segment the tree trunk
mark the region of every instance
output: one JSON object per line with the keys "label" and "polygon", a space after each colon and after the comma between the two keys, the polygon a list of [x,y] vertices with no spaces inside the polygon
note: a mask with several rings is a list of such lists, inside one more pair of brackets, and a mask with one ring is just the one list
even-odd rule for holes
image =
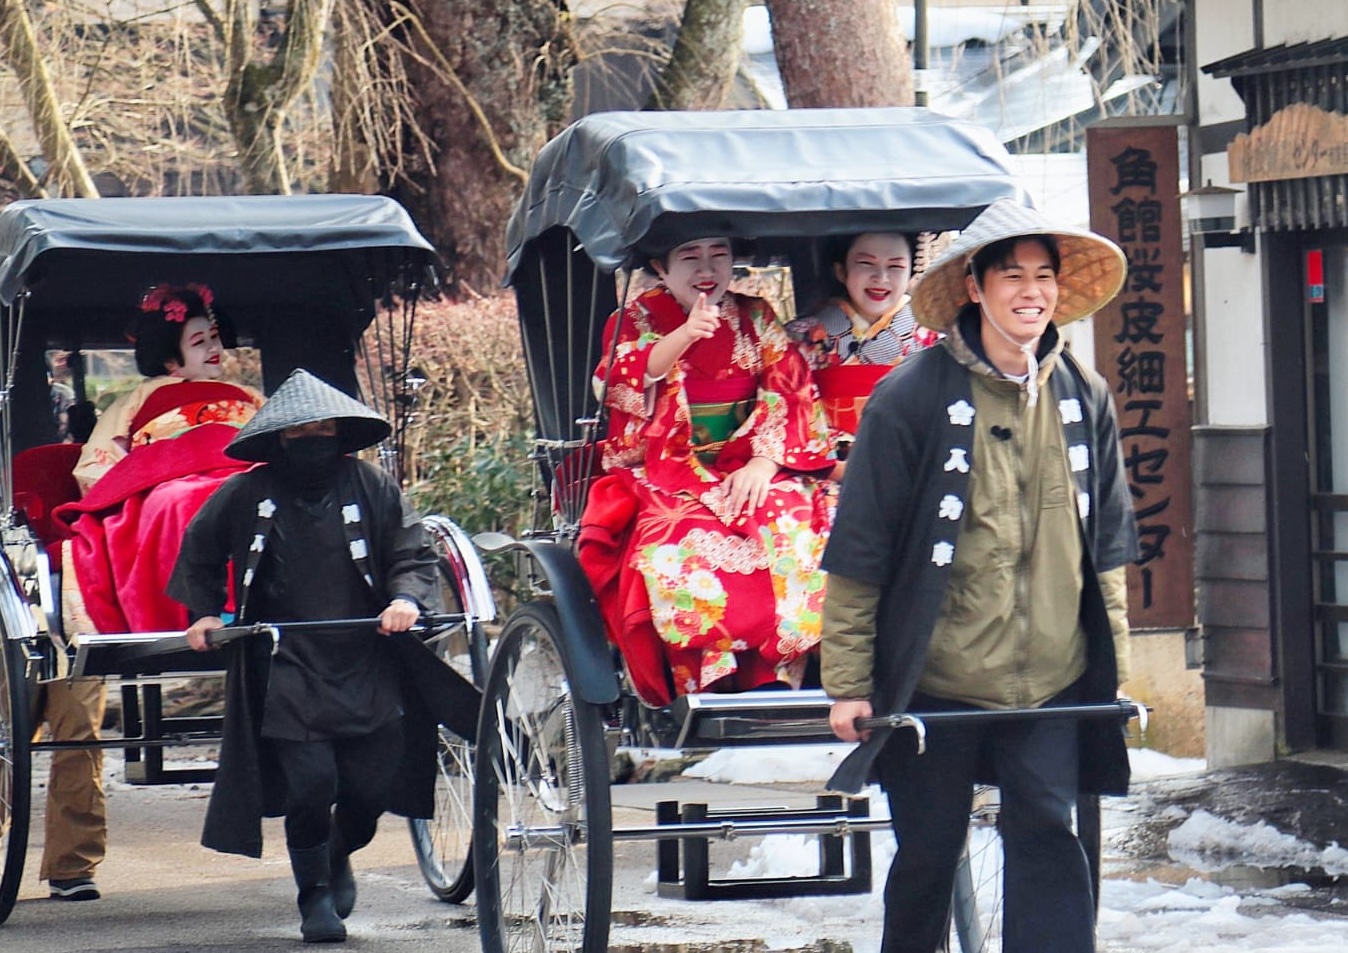
{"label": "tree trunk", "polygon": [[899,25],[895,3],[872,0],[765,0],[771,19],[776,58],[789,105],[793,108],[892,106],[912,105],[915,100],[910,56]]}
{"label": "tree trunk", "polygon": [[440,251],[451,283],[470,290],[495,288],[504,272],[504,228],[536,152],[565,123],[573,97],[570,73],[576,55],[569,16],[555,0],[498,0],[490,5],[477,0],[408,0],[407,5],[389,4],[395,14],[402,14],[407,43],[415,49],[407,64],[408,82],[418,97],[418,125],[435,145],[433,158],[420,169],[410,168],[397,194]]}
{"label": "tree trunk", "polygon": [[38,48],[32,25],[22,0],[0,0],[0,44],[5,59],[16,75],[37,136],[50,169],[47,178],[52,187],[60,193],[89,198],[99,197],[99,193],[85,165],[61,112],[45,63]]}
{"label": "tree trunk", "polygon": [[678,37],[670,59],[659,77],[645,108],[651,110],[685,110],[716,109],[723,105],[738,68],[743,38],[743,19],[746,0],[686,0]]}
{"label": "tree trunk", "polygon": [[284,29],[277,50],[268,58],[258,58],[252,0],[228,0],[226,22],[228,66],[224,108],[240,154],[239,159],[251,194],[290,194],[291,184],[282,144],[282,129],[288,108],[312,82],[320,65],[326,31],[331,18],[334,0],[291,0]]}

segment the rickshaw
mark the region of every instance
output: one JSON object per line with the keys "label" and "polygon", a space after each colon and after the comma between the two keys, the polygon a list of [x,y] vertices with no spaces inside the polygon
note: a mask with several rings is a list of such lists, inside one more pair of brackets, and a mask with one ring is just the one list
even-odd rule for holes
{"label": "rickshaw", "polygon": [[[480,937],[486,953],[521,950],[597,952],[608,948],[615,840],[658,841],[658,890],[663,896],[723,898],[865,891],[870,885],[866,831],[887,827],[850,802],[821,802],[817,811],[800,814],[671,808],[649,828],[613,829],[608,758],[616,743],[695,749],[829,740],[826,697],[820,689],[684,695],[659,710],[635,696],[626,660],[616,655],[573,549],[586,494],[599,465],[604,422],[591,378],[600,360],[604,322],[630,295],[633,272],[650,255],[708,235],[750,240],[754,251],[745,266],[790,272],[788,305],[818,299],[828,266],[823,243],[830,237],[867,231],[942,232],[961,229],[996,198],[1024,199],[1004,149],[987,130],[916,108],[896,109],[596,114],[571,125],[541,150],[507,230],[508,283],[515,291],[538,431],[534,452],[541,478],[539,520],[520,540],[494,534],[475,539],[483,549],[516,553],[530,598],[506,618],[485,682],[474,783],[474,864]],[[708,840],[782,832],[820,833],[820,876],[751,885],[708,877],[706,854]],[[1000,949],[995,797],[981,799],[971,819],[971,848],[990,847],[993,860],[966,862],[957,883],[954,926],[964,950]],[[1080,715],[1124,719],[1119,706],[1105,705]],[[835,841],[857,841],[847,862]],[[922,721],[904,715],[902,723],[920,732]]]}
{"label": "rickshaw", "polygon": [[[379,461],[396,475],[418,380],[410,368],[411,329],[418,297],[434,280],[432,248],[394,201],[374,196],[308,195],[288,197],[69,199],[15,202],[0,212],[0,525],[4,554],[0,567],[0,923],[10,915],[18,892],[28,841],[32,754],[64,747],[126,749],[128,779],[154,783],[208,779],[212,771],[165,769],[164,748],[219,744],[220,719],[166,715],[160,690],[165,677],[198,677],[220,663],[187,650],[181,632],[78,634],[63,625],[53,574],[60,569],[49,519],[65,481],[24,482],[14,465],[19,450],[59,451],[69,465],[71,444],[50,444],[51,400],[45,355],[53,349],[79,354],[128,346],[124,336],[133,304],[156,282],[201,282],[212,288],[223,327],[260,354],[263,390],[272,391],[294,368],[302,366],[377,408],[394,423],[393,435],[379,451]],[[445,516],[429,516],[423,522],[439,557],[447,615],[427,620],[421,631],[430,667],[451,666],[479,684],[486,664],[483,628],[497,614],[485,572],[464,532]],[[471,735],[477,709],[476,699],[457,719],[459,734],[442,725],[435,817],[410,821],[412,845],[428,886],[439,899],[460,902],[473,890],[468,844]],[[121,682],[122,734],[99,742],[35,741],[35,691],[62,672]],[[221,637],[268,637],[256,627],[235,627]],[[85,397],[77,360],[73,383],[75,400]]]}

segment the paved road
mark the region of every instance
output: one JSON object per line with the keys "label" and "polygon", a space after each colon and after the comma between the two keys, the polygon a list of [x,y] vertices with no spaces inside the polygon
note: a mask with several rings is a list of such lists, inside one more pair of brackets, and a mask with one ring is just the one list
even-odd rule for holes
{"label": "paved road", "polygon": [[[7,953],[125,953],[225,951],[244,953],[314,949],[299,942],[298,918],[280,821],[266,822],[266,850],[262,860],[217,854],[197,844],[206,805],[206,788],[169,787],[135,788],[113,781],[109,799],[112,847],[97,876],[103,900],[75,904],[47,899],[46,885],[37,881],[43,835],[42,792],[34,791],[35,811],[24,880],[15,910],[0,931],[0,948]],[[404,820],[385,817],[375,843],[355,857],[361,898],[349,922],[351,938],[346,947],[372,953],[479,951],[471,908],[437,903],[421,881]],[[45,767],[35,764],[35,773],[45,779]]]}
{"label": "paved road", "polygon": [[[198,839],[207,801],[207,786],[140,787],[124,784],[115,765],[108,768],[112,847],[97,876],[104,899],[87,903],[52,902],[37,878],[43,835],[43,791],[35,788],[30,848],[18,905],[0,931],[0,951],[7,953],[248,953],[313,950],[299,941],[298,920],[280,820],[265,822],[266,853],[261,860],[219,854],[199,847]],[[612,950],[621,953],[730,953],[765,950],[761,937],[779,927],[786,910],[806,912],[799,941],[774,942],[773,949],[819,950],[818,938],[845,935],[846,929],[831,916],[836,900],[697,903],[659,898],[654,893],[655,844],[648,842],[616,844]],[[369,953],[466,953],[479,950],[473,904],[454,906],[435,901],[421,880],[404,820],[386,816],[374,844],[354,857],[361,899],[348,924],[351,936],[344,948]],[[615,786],[614,823],[618,827],[651,825],[658,799],[709,800],[724,807],[737,803],[806,805],[813,800],[792,790],[776,791],[685,780],[667,784]],[[749,841],[713,846],[713,859],[721,870],[753,849]],[[45,781],[46,765],[40,758],[34,767],[35,780]],[[855,915],[855,909],[838,909],[839,920]]]}

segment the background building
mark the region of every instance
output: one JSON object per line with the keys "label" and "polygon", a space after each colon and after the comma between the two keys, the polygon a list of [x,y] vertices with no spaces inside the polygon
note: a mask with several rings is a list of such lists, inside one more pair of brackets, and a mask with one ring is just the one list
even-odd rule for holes
{"label": "background building", "polygon": [[1191,0],[1190,66],[1193,74],[1190,177],[1205,195],[1188,199],[1192,245],[1196,354],[1194,451],[1197,608],[1201,634],[1209,762],[1215,766],[1271,759],[1284,752],[1317,748],[1348,751],[1348,291],[1348,6],[1337,0]]}

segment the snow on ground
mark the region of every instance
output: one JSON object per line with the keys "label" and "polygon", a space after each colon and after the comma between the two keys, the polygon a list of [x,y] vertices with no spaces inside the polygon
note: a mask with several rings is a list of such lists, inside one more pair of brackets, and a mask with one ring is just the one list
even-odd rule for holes
{"label": "snow on ground", "polygon": [[[1298,912],[1284,902],[1311,892],[1303,883],[1267,889],[1233,888],[1206,878],[1211,872],[1236,865],[1270,868],[1320,867],[1330,874],[1348,874],[1348,852],[1336,845],[1322,850],[1263,824],[1241,825],[1197,810],[1171,833],[1170,852],[1179,865],[1193,869],[1195,875],[1178,885],[1149,877],[1108,877],[1103,885],[1099,927],[1101,953],[1229,953],[1236,950],[1263,953],[1341,953],[1348,948],[1348,902],[1341,915]],[[768,949],[783,949],[824,939],[849,942],[856,953],[878,953],[884,875],[894,850],[891,835],[873,834],[875,880],[870,895],[708,905],[707,928],[711,937],[730,928],[765,938]],[[824,781],[851,748],[815,745],[761,749],[723,749],[685,773],[711,781],[743,784]],[[817,855],[806,837],[778,834],[764,839],[729,876],[784,876],[815,872]],[[1135,781],[1200,773],[1206,769],[1202,759],[1176,759],[1146,748],[1130,751]],[[1138,805],[1128,800],[1104,799],[1107,829],[1135,821]],[[656,917],[676,902],[650,896],[647,902]],[[879,789],[869,789],[873,810],[884,811],[886,802]],[[643,887],[650,895],[655,892],[654,874]],[[713,906],[726,911],[712,917]]]}
{"label": "snow on ground", "polygon": [[1262,822],[1252,825],[1240,824],[1217,817],[1204,810],[1196,810],[1169,834],[1168,848],[1172,857],[1199,871],[1213,871],[1236,865],[1276,868],[1322,869],[1330,876],[1348,875],[1348,851],[1336,843],[1322,850],[1279,831]]}

